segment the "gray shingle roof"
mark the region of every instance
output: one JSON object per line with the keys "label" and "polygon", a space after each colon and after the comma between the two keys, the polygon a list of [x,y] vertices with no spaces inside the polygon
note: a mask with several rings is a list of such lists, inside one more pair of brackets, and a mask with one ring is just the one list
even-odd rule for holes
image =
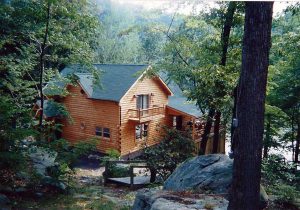
{"label": "gray shingle roof", "polygon": [[93,84],[93,77],[91,73],[82,73],[82,68],[79,69],[79,65],[74,65],[66,68],[62,70],[61,75],[65,76],[72,73],[79,77],[79,81],[85,91],[86,91],[90,98],[95,99],[107,100],[119,102],[120,100],[134,83],[138,78],[141,73],[148,68],[148,65],[110,64],[95,64],[94,66],[100,74],[100,80]]}
{"label": "gray shingle roof", "polygon": [[188,101],[187,97],[185,96],[183,92],[180,88],[174,81],[170,80],[168,80],[166,74],[162,73],[159,73],[160,77],[164,80],[173,93],[174,95],[168,97],[168,106],[175,109],[193,116],[197,117],[201,117],[203,115],[202,114],[196,103],[192,101]]}
{"label": "gray shingle roof", "polygon": [[[100,80],[93,85],[93,77],[91,73],[86,73],[85,69],[77,65],[68,66],[61,71],[61,76],[66,76],[73,73],[79,78],[79,81],[83,88],[87,93],[90,98],[95,99],[107,100],[119,102],[120,100],[134,83],[138,78],[141,73],[149,67],[149,65],[142,65],[120,64],[94,64],[94,66],[100,74]],[[187,97],[183,93],[179,86],[172,81],[167,81],[166,74],[160,73],[159,75],[172,91],[174,95],[169,97],[168,106],[175,109],[197,117],[201,116],[201,112],[195,103],[187,101]],[[66,85],[61,82],[55,82],[54,80],[52,86],[62,88]],[[44,90],[46,96],[51,92],[51,83],[46,86],[50,86]],[[57,91],[54,87],[56,93],[51,95],[56,95]],[[46,91],[50,92],[47,95]]]}

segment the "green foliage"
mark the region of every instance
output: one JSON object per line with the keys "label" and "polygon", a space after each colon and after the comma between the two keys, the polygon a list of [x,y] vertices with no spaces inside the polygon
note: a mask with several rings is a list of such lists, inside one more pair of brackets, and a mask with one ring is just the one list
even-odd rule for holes
{"label": "green foliage", "polygon": [[181,131],[174,129],[170,129],[166,127],[162,127],[161,130],[162,135],[159,140],[158,144],[149,147],[145,147],[142,154],[141,159],[146,160],[147,165],[153,169],[165,180],[176,168],[179,164],[186,160],[194,155],[195,149],[194,141],[192,140],[189,131]]}
{"label": "green foliage", "polygon": [[[26,157],[26,150],[21,143],[26,138],[30,137],[41,141],[40,144],[44,144],[43,140],[55,139],[52,135],[54,131],[59,129],[59,125],[54,125],[50,122],[45,123],[46,127],[43,131],[43,135],[38,136],[35,130],[35,121],[33,117],[35,114],[32,109],[36,101],[41,96],[38,92],[38,83],[40,76],[40,61],[42,44],[44,39],[47,20],[47,8],[50,4],[50,15],[48,39],[45,44],[45,52],[44,60],[45,68],[43,84],[45,84],[54,77],[58,76],[58,72],[67,65],[76,63],[80,63],[89,67],[93,60],[93,47],[96,43],[95,36],[99,26],[99,22],[93,11],[93,6],[89,1],[81,0],[71,1],[65,0],[59,1],[55,0],[53,1],[43,0],[39,1],[31,0],[13,0],[0,2],[0,123],[0,170],[4,168],[14,169],[15,171],[30,168],[30,161]],[[58,171],[60,175],[66,175],[68,170],[65,164],[70,164],[77,157],[91,148],[79,144],[74,147],[74,152],[69,152],[61,150],[59,154],[60,167]],[[33,184],[39,182],[40,177],[36,177],[35,183],[34,172],[29,170]],[[56,107],[66,116],[66,111],[61,106],[56,104]],[[44,146],[48,148],[48,141]],[[62,176],[56,177],[60,179]]]}
{"label": "green foliage", "polygon": [[295,175],[293,173],[294,168],[295,170],[295,166],[286,162],[285,161],[284,157],[283,157],[279,155],[270,155],[268,158],[263,160],[262,167],[262,175],[264,180],[267,184],[272,185],[279,182],[283,182],[292,184],[295,179]]}
{"label": "green foliage", "polygon": [[276,196],[276,201],[280,203],[289,203],[293,201],[298,197],[299,193],[296,189],[296,187],[290,185],[282,184],[278,184],[273,187],[272,186],[271,190],[270,190],[272,194]]}
{"label": "green foliage", "polygon": [[280,203],[289,203],[293,201],[297,197],[299,193],[296,188],[297,180],[294,173],[295,168],[296,167],[292,164],[287,163],[283,157],[279,155],[270,155],[268,158],[263,160],[262,169],[262,173],[263,181],[267,188],[268,193],[276,196],[276,201]]}
{"label": "green foliage", "polygon": [[109,161],[114,160],[119,160],[120,154],[117,150],[113,149],[109,149],[108,151],[107,149],[107,156],[103,157],[101,161],[102,164],[106,165],[106,170],[103,175],[107,177],[128,177],[130,172],[129,171],[129,167],[125,165],[121,165],[113,162],[109,162]]}
{"label": "green foliage", "polygon": [[49,148],[58,153],[57,160],[59,162],[63,164],[65,163],[69,166],[76,162],[79,158],[92,152],[97,151],[97,147],[98,141],[97,139],[84,140],[76,142],[73,146],[67,140],[63,139],[53,140],[49,145]]}
{"label": "green foliage", "polygon": [[238,81],[239,71],[241,67],[241,53],[242,21],[238,20],[242,18],[242,11],[236,12],[234,19],[234,23],[231,31],[227,56],[226,66],[220,65],[222,46],[221,40],[222,30],[228,3],[223,3],[220,8],[210,11],[215,14],[207,14],[202,12],[198,15],[185,17],[179,27],[175,28],[169,32],[168,41],[164,49],[164,56],[158,64],[157,69],[165,69],[169,77],[176,82],[190,100],[196,102],[204,115],[209,109],[215,109],[221,112],[224,120],[228,119],[231,113],[232,99],[232,93]]}
{"label": "green foliage", "polygon": [[25,157],[22,153],[14,151],[9,151],[7,152],[0,152],[0,170],[5,169],[11,169],[15,171],[17,171],[25,167],[24,162],[26,161]]}
{"label": "green foliage", "polygon": [[118,159],[120,156],[120,152],[115,149],[108,149],[107,152],[108,157],[112,159]]}

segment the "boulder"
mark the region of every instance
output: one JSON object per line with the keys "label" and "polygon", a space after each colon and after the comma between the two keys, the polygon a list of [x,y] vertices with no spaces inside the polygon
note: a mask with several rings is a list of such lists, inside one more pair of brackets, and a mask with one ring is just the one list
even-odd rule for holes
{"label": "boulder", "polygon": [[57,154],[56,152],[47,150],[43,148],[37,147],[31,147],[29,151],[29,156],[33,163],[33,166],[38,174],[42,176],[46,176],[46,170],[48,167],[52,167],[56,165],[55,159],[56,159]]}
{"label": "boulder", "polygon": [[168,190],[177,191],[181,191],[192,190],[200,193],[204,192],[208,192],[218,194],[227,194],[231,184],[232,178],[232,171],[233,161],[228,156],[221,154],[212,154],[210,155],[206,155],[195,157],[183,163],[178,167],[176,169],[166,181],[164,184],[164,189]]}
{"label": "boulder", "polygon": [[191,210],[189,209],[198,210],[208,209],[221,210],[226,210],[228,205],[228,201],[220,196],[202,195],[194,194],[190,194],[185,196],[168,191],[163,190],[151,189],[144,189],[138,191],[132,210]]}
{"label": "boulder", "polygon": [[[195,192],[202,193],[206,192],[216,194],[224,194],[225,197],[227,197],[229,192],[232,180],[233,160],[227,156],[222,154],[209,154],[211,155],[206,155],[195,157],[183,163],[179,166],[176,169],[166,181],[164,184],[164,190],[180,191],[184,191],[191,190]],[[267,194],[262,186],[260,188],[260,208],[262,209],[266,207],[268,203],[268,198]]]}

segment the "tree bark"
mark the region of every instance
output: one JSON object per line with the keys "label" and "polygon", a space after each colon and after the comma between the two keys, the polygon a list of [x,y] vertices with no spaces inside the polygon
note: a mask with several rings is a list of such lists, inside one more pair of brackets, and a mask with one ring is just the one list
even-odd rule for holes
{"label": "tree bark", "polygon": [[40,107],[39,126],[39,127],[41,131],[43,127],[43,123],[44,105],[44,100],[43,87],[43,83],[44,65],[44,61],[46,45],[48,38],[49,31],[50,13],[50,8],[51,6],[50,1],[48,1],[47,6],[47,11],[46,26],[42,44],[41,45],[41,49],[39,61],[40,74],[39,77],[39,89],[41,105]]}
{"label": "tree bark", "polygon": [[[229,42],[230,33],[232,26],[233,20],[233,16],[236,9],[236,2],[232,2],[234,1],[230,2],[229,3],[228,8],[227,10],[224,24],[221,38],[222,52],[221,60],[219,65],[226,66],[227,54]],[[213,146],[212,153],[217,153],[218,151],[219,142],[220,136],[220,128],[221,116],[221,112],[219,111],[216,112],[215,120],[214,133],[213,142]]]}
{"label": "tree bark", "polygon": [[260,192],[261,166],[262,156],[262,145],[264,126],[264,110],[267,78],[269,59],[269,53],[271,42],[271,36],[272,14],[273,2],[245,2],[245,19],[242,58],[242,68],[237,98],[237,113],[238,125],[235,132],[234,139],[235,148],[234,153],[233,176],[232,187],[230,196],[228,210],[259,210]]}
{"label": "tree bark", "polygon": [[221,113],[220,111],[217,111],[215,116],[214,131],[213,142],[213,146],[212,153],[218,153],[219,139],[220,129]]}
{"label": "tree bark", "polygon": [[206,150],[207,140],[208,142],[208,137],[210,133],[212,127],[213,119],[215,112],[215,110],[214,109],[210,109],[208,114],[207,121],[205,125],[204,132],[201,138],[199,151],[199,155],[204,155]]}
{"label": "tree bark", "polygon": [[[227,56],[228,47],[229,43],[230,32],[232,27],[233,22],[233,18],[236,8],[236,2],[230,2],[228,6],[223,28],[221,39],[222,50],[222,54],[221,58],[220,65],[225,66],[226,66]],[[213,148],[212,153],[218,153],[218,149],[220,132],[221,112],[219,111],[216,112],[214,128],[213,144]]]}

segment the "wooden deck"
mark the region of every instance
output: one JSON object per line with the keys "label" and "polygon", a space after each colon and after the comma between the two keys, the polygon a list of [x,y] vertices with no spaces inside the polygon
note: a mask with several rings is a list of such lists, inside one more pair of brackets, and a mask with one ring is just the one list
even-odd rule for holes
{"label": "wooden deck", "polygon": [[[150,183],[150,176],[136,176],[135,178],[134,176],[133,182],[133,186],[138,186],[145,185]],[[121,184],[128,186],[131,186],[130,177],[124,177],[120,178],[107,178],[107,180],[113,182]]]}

